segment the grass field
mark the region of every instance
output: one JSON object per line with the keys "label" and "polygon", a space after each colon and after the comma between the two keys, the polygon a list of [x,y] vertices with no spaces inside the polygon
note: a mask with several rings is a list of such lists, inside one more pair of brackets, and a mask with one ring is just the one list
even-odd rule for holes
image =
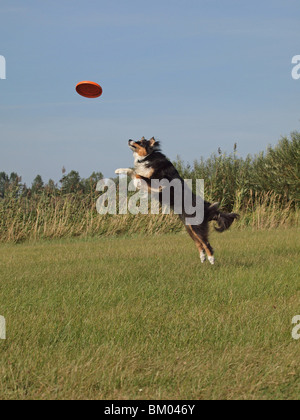
{"label": "grass field", "polygon": [[0,314],[5,316],[7,324],[7,341],[1,340],[0,399],[300,399],[300,342],[292,339],[292,318],[300,313],[300,258],[299,229],[292,229],[264,231],[235,231],[212,235],[212,243],[216,251],[216,266],[201,265],[192,241],[184,234],[112,239],[79,239],[19,244],[0,244]]}

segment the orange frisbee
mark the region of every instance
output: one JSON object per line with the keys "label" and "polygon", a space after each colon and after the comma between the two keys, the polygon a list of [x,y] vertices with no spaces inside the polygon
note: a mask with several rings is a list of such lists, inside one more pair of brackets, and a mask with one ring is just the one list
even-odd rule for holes
{"label": "orange frisbee", "polygon": [[76,89],[77,93],[84,97],[89,98],[97,98],[101,96],[102,94],[102,89],[100,85],[94,82],[88,81],[83,81],[79,83],[78,83],[76,87]]}

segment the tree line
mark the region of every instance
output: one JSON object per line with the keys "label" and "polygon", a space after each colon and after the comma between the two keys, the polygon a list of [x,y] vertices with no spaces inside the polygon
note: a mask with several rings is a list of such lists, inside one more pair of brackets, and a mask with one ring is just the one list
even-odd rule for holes
{"label": "tree line", "polygon": [[30,197],[43,194],[52,195],[80,194],[87,195],[94,191],[99,180],[103,178],[103,174],[100,172],[93,172],[89,178],[81,178],[79,172],[73,170],[67,174],[63,167],[62,173],[62,177],[58,185],[51,179],[45,184],[41,175],[37,175],[32,183],[31,187],[27,187],[27,185],[22,182],[22,177],[14,172],[9,175],[4,172],[0,172],[0,198],[13,197],[17,198],[20,197]]}
{"label": "tree line", "polygon": [[[276,194],[283,204],[289,203],[298,207],[300,202],[300,132],[294,132],[288,137],[282,138],[276,146],[268,148],[266,152],[262,152],[254,156],[250,155],[244,158],[239,156],[236,143],[232,154],[223,153],[221,149],[206,159],[202,158],[195,160],[192,164],[186,163],[179,157],[173,163],[183,178],[188,179],[205,179],[205,196],[207,200],[220,202],[223,207],[230,210],[234,207],[242,208],[244,202],[248,202],[263,193],[269,193]],[[94,197],[97,183],[104,175],[100,172],[93,172],[89,178],[81,178],[79,173],[73,170],[67,174],[63,167],[62,176],[58,186],[51,178],[46,184],[40,175],[37,175],[30,188],[22,183],[22,178],[14,172],[9,175],[4,172],[0,172],[0,198],[5,199],[25,197],[29,199],[40,195],[57,196],[73,195],[80,197],[92,194]]]}

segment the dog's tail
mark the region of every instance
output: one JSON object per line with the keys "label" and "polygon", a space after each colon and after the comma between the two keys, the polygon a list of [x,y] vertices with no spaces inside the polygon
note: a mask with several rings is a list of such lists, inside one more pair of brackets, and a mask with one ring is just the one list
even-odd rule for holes
{"label": "dog's tail", "polygon": [[226,213],[220,212],[218,209],[219,207],[219,203],[214,203],[209,206],[208,211],[208,219],[209,221],[214,220],[218,223],[218,228],[215,227],[215,230],[220,233],[221,233],[230,228],[235,219],[236,219],[240,216],[236,213]]}

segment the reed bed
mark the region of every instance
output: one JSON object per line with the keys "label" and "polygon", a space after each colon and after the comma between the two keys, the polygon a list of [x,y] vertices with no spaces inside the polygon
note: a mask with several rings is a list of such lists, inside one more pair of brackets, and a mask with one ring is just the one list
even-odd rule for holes
{"label": "reed bed", "polygon": [[[97,181],[103,177],[102,173],[93,173],[89,179],[82,179],[77,171],[72,171],[63,175],[60,188],[52,181],[44,185],[41,177],[37,176],[31,188],[27,188],[18,175],[13,173],[10,177],[4,173],[0,173],[0,242],[18,242],[30,240],[83,236],[114,236],[124,234],[132,235],[137,233],[151,235],[181,231],[183,227],[175,214],[166,215],[110,215],[100,216],[96,210],[97,193],[96,189]],[[240,214],[240,219],[234,224],[234,228],[272,229],[279,227],[299,226],[300,190],[300,133],[294,131],[289,138],[282,138],[274,148],[270,147],[267,152],[244,158],[239,157],[235,144],[233,153],[228,155],[220,150],[207,159],[194,160],[194,165],[186,164],[178,157],[174,164],[184,179],[205,179],[205,200],[212,202],[219,202],[222,209],[229,212],[233,211]]]}
{"label": "reed bed", "polygon": [[[83,196],[79,194],[69,194],[64,196],[50,196],[42,195],[31,198],[6,199],[0,200],[0,242],[13,242],[17,243],[29,240],[60,238],[128,235],[139,234],[150,235],[179,232],[184,229],[177,215],[173,214],[145,215],[140,214],[136,215],[129,214],[123,215],[99,215],[96,210],[96,198],[92,196]],[[240,218],[235,225],[236,229],[252,228],[257,229],[270,229],[281,227],[299,226],[299,209],[290,203],[282,204],[282,198],[275,193],[256,193],[246,201],[241,202],[242,192],[237,192],[233,210],[240,213]]]}

